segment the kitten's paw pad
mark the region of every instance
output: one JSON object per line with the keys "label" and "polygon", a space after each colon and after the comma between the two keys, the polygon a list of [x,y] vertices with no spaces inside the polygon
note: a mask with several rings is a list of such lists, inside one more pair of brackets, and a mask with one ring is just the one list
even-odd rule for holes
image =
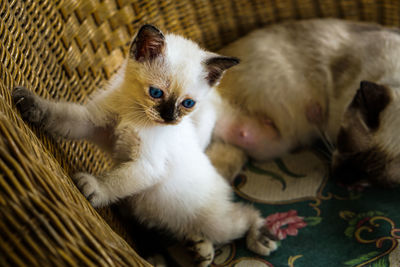
{"label": "kitten's paw pad", "polygon": [[36,96],[30,91],[24,87],[16,87],[12,93],[12,99],[15,105],[20,112],[22,117],[29,122],[37,124],[41,122],[44,118],[44,114],[41,108],[40,109],[36,100]]}
{"label": "kitten's paw pad", "polygon": [[261,227],[257,232],[256,234],[248,235],[247,238],[247,245],[248,249],[260,255],[266,256],[271,255],[269,254],[277,249],[277,243],[273,240],[275,239],[268,229],[264,227]]}
{"label": "kitten's paw pad", "polygon": [[73,178],[74,182],[82,193],[92,205],[94,207],[104,206],[108,202],[106,196],[102,191],[96,177],[93,176],[87,173],[78,173],[73,176]]}
{"label": "kitten's paw pad", "polygon": [[187,242],[186,245],[187,249],[193,253],[194,260],[195,266],[201,267],[205,267],[210,265],[212,262],[214,258],[214,249],[213,244],[209,241],[204,239],[200,239],[198,240],[192,240]]}

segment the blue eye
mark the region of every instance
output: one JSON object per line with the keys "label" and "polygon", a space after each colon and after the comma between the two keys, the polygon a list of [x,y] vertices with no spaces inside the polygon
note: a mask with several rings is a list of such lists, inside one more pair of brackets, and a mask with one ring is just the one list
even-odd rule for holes
{"label": "blue eye", "polygon": [[150,96],[157,99],[162,97],[164,93],[163,92],[163,91],[157,88],[153,87],[150,86],[149,88],[149,92]]}
{"label": "blue eye", "polygon": [[194,106],[196,102],[194,100],[190,99],[185,99],[182,103],[182,105],[186,108],[190,108]]}

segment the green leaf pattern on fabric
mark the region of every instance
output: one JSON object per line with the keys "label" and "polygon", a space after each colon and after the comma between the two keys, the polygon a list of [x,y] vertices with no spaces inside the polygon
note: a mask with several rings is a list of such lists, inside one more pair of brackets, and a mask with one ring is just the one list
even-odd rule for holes
{"label": "green leaf pattern on fabric", "polygon": [[379,254],[379,252],[375,251],[368,253],[360,256],[354,259],[345,262],[343,263],[347,266],[355,266],[367,261],[371,259]]}
{"label": "green leaf pattern on fabric", "polygon": [[313,226],[317,225],[321,223],[322,219],[321,217],[308,217],[304,218],[304,220],[307,224],[309,226]]}
{"label": "green leaf pattern on fabric", "polygon": [[289,170],[288,168],[282,159],[279,158],[274,160],[275,164],[277,165],[280,170],[291,177],[296,178],[303,178],[307,176],[304,174],[297,174]]}
{"label": "green leaf pattern on fabric", "polygon": [[285,190],[287,186],[285,181],[283,177],[280,175],[274,172],[266,170],[264,170],[254,165],[250,160],[247,165],[247,168],[252,172],[259,174],[265,175],[277,180],[278,181],[282,184],[282,191],[284,191]]}

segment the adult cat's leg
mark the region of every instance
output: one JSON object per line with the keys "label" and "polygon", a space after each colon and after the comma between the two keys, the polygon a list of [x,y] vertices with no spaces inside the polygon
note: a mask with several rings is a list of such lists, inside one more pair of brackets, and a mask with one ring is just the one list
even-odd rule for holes
{"label": "adult cat's leg", "polygon": [[215,167],[222,177],[223,176],[231,184],[243,167],[247,160],[247,156],[243,150],[230,144],[224,142],[219,140],[214,140],[209,146],[206,151],[206,153],[214,167]]}
{"label": "adult cat's leg", "polygon": [[33,124],[38,126],[54,136],[72,139],[88,139],[93,141],[97,141],[100,132],[104,132],[104,128],[95,125],[93,121],[93,116],[86,106],[81,105],[74,103],[59,102],[46,100],[34,94],[34,93],[23,87],[16,87],[12,93],[13,100],[16,106],[20,111],[23,118]]}

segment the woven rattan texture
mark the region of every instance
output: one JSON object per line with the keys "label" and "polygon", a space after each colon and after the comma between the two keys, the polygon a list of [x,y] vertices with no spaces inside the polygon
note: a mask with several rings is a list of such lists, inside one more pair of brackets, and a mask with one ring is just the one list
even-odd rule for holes
{"label": "woven rattan texture", "polygon": [[211,50],[216,50],[256,27],[290,19],[305,19],[315,17],[338,17],[347,19],[372,21],[387,25],[399,26],[400,1],[358,0],[226,0],[164,0],[160,1],[98,0],[0,0],[0,173],[0,265],[20,266],[71,265],[77,266],[92,265],[132,265],[133,261],[140,262],[132,250],[110,230],[82,197],[67,176],[78,170],[98,173],[110,167],[111,161],[92,145],[84,142],[56,142],[37,129],[28,126],[21,121],[11,103],[10,92],[16,85],[23,85],[44,97],[79,102],[85,102],[90,94],[103,83],[117,70],[126,54],[126,48],[136,29],[143,23],[157,24],[161,29],[185,35]]}
{"label": "woven rattan texture", "polygon": [[0,114],[0,167],[2,171],[0,178],[1,189],[0,202],[1,207],[0,222],[1,249],[0,266],[128,266],[139,265],[138,258],[129,245],[113,232],[95,211],[90,207],[51,155],[45,153],[38,139],[28,132],[30,131],[20,123],[16,125],[3,114]]}

